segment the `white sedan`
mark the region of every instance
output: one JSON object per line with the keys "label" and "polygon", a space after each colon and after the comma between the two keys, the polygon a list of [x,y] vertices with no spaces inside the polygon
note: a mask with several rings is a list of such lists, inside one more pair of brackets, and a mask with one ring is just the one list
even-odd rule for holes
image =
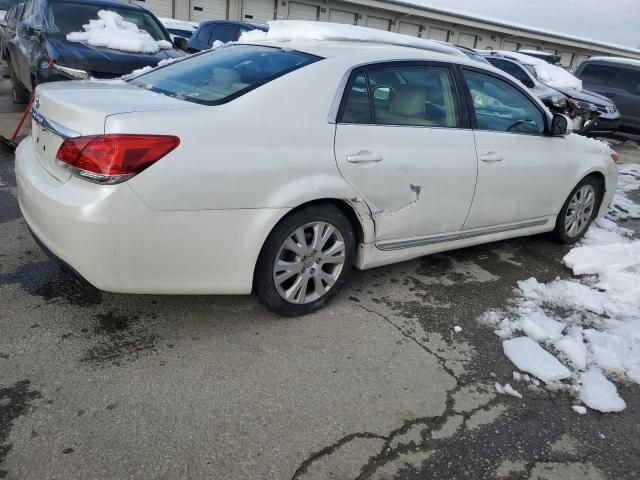
{"label": "white sedan", "polygon": [[486,64],[430,50],[364,42],[295,40],[230,46],[196,55],[125,81],[52,83],[38,86],[32,114],[32,133],[17,149],[16,166],[20,206],[30,229],[43,246],[96,287],[110,292],[164,294],[248,294],[253,290],[270,309],[282,315],[302,315],[323,307],[336,295],[353,268],[366,269],[434,253],[513,237],[550,232],[556,240],[567,244],[579,240],[595,217],[606,212],[618,181],[614,155],[604,144],[567,133],[566,117],[552,115],[514,79]]}

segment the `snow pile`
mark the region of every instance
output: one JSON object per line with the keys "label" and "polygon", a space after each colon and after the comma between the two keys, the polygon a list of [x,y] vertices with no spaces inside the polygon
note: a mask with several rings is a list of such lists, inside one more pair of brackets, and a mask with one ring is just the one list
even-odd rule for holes
{"label": "snow pile", "polygon": [[101,9],[98,13],[98,19],[90,20],[89,24],[83,26],[85,32],[73,32],[68,34],[66,38],[70,41],[85,43],[92,46],[112,49],[135,53],[156,53],[162,49],[172,49],[172,44],[165,40],[155,41],[146,30],[141,30],[133,23],[125,20],[115,12]]}
{"label": "snow pile", "polygon": [[[624,194],[640,188],[640,165],[624,165],[619,167],[619,186],[608,218],[599,219],[590,227],[581,243],[569,251],[562,261],[581,279],[557,279],[548,283],[540,283],[534,278],[518,282],[519,298],[509,312],[487,312],[480,321],[492,326],[496,334],[503,339],[503,348],[506,355],[519,370],[533,375],[547,384],[547,388],[574,390],[584,404],[601,412],[616,412],[625,408],[625,403],[619,396],[614,385],[605,375],[613,379],[640,383],[640,240],[632,238],[633,232],[618,225],[612,219],[640,218],[640,208]],[[514,373],[513,380],[519,380],[523,375]]]}
{"label": "snow pile", "polygon": [[496,381],[495,386],[496,391],[500,394],[513,396],[518,398],[522,398],[522,395],[516,390],[508,383],[503,386],[497,382]]}
{"label": "snow pile", "polygon": [[424,49],[461,57],[468,58],[457,49],[440,42],[424,39],[402,34],[358,26],[325,22],[289,20],[285,21],[268,21],[269,28],[267,33],[260,30],[254,30],[243,32],[238,42],[249,43],[265,41],[285,41],[297,39],[312,40],[344,41],[344,40],[365,42],[380,43]]}
{"label": "snow pile", "polygon": [[159,17],[158,18],[164,26],[168,29],[182,30],[186,31],[193,32],[197,29],[199,23],[193,22],[185,21],[169,18]]}
{"label": "snow pile", "polygon": [[582,81],[570,73],[559,66],[550,64],[544,60],[521,53],[499,50],[498,54],[511,58],[519,62],[532,67],[535,71],[536,78],[541,82],[553,88],[562,89],[582,90]]}

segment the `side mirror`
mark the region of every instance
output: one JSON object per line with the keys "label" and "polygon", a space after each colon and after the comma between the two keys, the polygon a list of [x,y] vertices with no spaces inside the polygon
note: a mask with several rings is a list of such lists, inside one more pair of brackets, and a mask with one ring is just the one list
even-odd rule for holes
{"label": "side mirror", "polygon": [[529,78],[527,78],[522,80],[523,85],[531,89],[535,87],[535,85],[533,81]]}
{"label": "side mirror", "polygon": [[189,52],[189,48],[188,41],[185,37],[176,36],[173,40],[175,47],[183,51],[188,53]]}
{"label": "side mirror", "polygon": [[550,130],[550,134],[553,136],[564,136],[570,133],[569,128],[569,120],[567,116],[560,114],[553,114]]}

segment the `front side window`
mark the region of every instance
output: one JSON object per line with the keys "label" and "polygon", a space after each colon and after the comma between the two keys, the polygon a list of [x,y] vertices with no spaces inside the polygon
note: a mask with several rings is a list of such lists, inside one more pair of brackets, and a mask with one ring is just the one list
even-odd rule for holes
{"label": "front side window", "polygon": [[237,34],[237,27],[233,25],[220,25],[215,27],[211,36],[208,43],[211,45],[216,41],[219,41],[225,43],[236,40]]}
{"label": "front side window", "polygon": [[544,115],[526,95],[507,82],[490,75],[464,69],[464,75],[471,94],[475,111],[477,129],[524,134],[541,134],[545,131]]}
{"label": "front side window", "polygon": [[580,79],[586,83],[596,85],[607,85],[612,76],[618,69],[602,65],[592,64],[587,64],[580,73]]}
{"label": "front side window", "polygon": [[381,125],[397,125],[443,127],[455,128],[460,125],[458,102],[453,79],[449,68],[440,66],[396,66],[372,69],[365,74],[358,74],[352,83],[345,102],[342,119],[343,123],[373,123]]}
{"label": "front side window", "polygon": [[640,95],[640,70],[636,70],[624,68],[620,68],[618,73],[615,78],[611,81],[610,86],[617,88],[623,89],[632,94]]}
{"label": "front side window", "polygon": [[198,33],[197,37],[197,40],[208,45],[210,37],[213,30],[213,26],[211,25],[206,25],[208,26],[203,26]]}
{"label": "front side window", "polygon": [[515,78],[524,84],[531,81],[530,77],[527,74],[521,67],[514,63],[506,60],[489,58],[489,62],[497,68],[507,73]]}
{"label": "front side window", "polygon": [[206,105],[215,105],[225,103],[280,76],[319,60],[319,57],[295,51],[276,48],[250,45],[235,45],[196,55],[151,71],[133,78],[129,82],[134,85],[183,100]]}

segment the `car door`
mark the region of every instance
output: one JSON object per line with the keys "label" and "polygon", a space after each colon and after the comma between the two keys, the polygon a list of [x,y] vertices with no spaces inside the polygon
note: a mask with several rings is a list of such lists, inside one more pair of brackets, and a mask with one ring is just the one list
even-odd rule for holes
{"label": "car door", "polygon": [[469,129],[466,107],[460,103],[455,80],[455,73],[451,66],[443,63],[401,63],[377,64],[353,72],[344,94],[337,119],[335,142],[335,153],[337,164],[343,176],[360,194],[372,211],[378,241],[397,239],[412,239],[403,246],[411,246],[430,242],[423,237],[437,236],[441,238],[458,233],[463,225],[472,201],[477,171],[473,132]]}
{"label": "car door", "polygon": [[607,96],[613,100],[620,111],[623,117],[622,121],[626,127],[632,127],[636,129],[640,129],[640,69],[627,68],[620,65],[616,74],[610,81],[608,86],[604,89],[603,94]]}
{"label": "car door", "polygon": [[28,0],[26,1],[22,16],[16,27],[17,30],[15,40],[17,48],[15,49],[16,57],[14,64],[18,77],[24,86],[30,90],[32,85],[31,78],[32,69],[31,60],[34,56],[34,49],[38,48],[38,23],[42,23],[42,21],[38,22],[38,18],[43,18],[42,15],[38,15],[38,2],[35,0]]}
{"label": "car door", "polygon": [[553,137],[546,135],[546,114],[541,106],[521,87],[503,77],[482,70],[464,67],[462,71],[467,86],[478,159],[478,176],[475,197],[464,230],[528,221],[541,222],[543,218],[559,213],[553,211],[553,205],[557,204],[557,195],[564,194],[565,182],[573,167],[567,159],[568,146],[565,137]]}

